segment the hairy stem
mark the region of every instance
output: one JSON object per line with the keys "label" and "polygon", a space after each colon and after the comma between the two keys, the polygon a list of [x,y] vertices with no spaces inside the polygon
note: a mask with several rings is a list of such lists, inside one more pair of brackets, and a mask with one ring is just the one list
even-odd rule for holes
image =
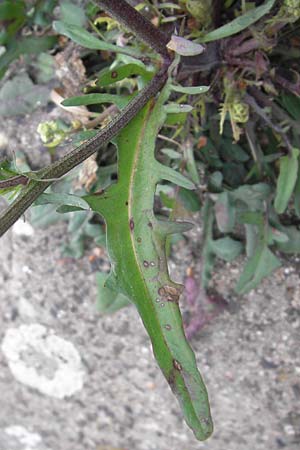
{"label": "hairy stem", "polygon": [[164,58],[162,59],[169,59],[169,55],[166,46],[170,39],[160,30],[154,27],[151,22],[141,15],[138,11],[123,0],[100,0],[99,3],[102,8],[109,14],[115,18],[118,22],[123,24],[127,28],[131,30],[134,34],[150,46],[154,50]]}
{"label": "hairy stem", "polygon": [[148,85],[123,109],[121,113],[114,118],[110,123],[95,136],[74,149],[69,153],[58,161],[41,170],[36,174],[37,178],[46,180],[44,181],[31,180],[15,201],[4,211],[0,215],[0,237],[5,233],[48,186],[52,184],[53,180],[61,177],[93,154],[102,146],[108,143],[120,130],[126,126],[139,110],[144,107],[151,97],[155,96],[163,86],[167,79],[167,72],[168,66],[164,66],[154,77]]}
{"label": "hairy stem", "polygon": [[167,80],[169,66],[171,62],[166,46],[168,39],[162,32],[158,30],[124,0],[111,0],[99,2],[106,11],[117,20],[121,22],[128,28],[135,33],[163,57],[163,65],[159,72],[155,75],[151,81],[110,123],[95,136],[74,149],[69,153],[58,161],[41,170],[37,174],[38,180],[31,180],[18,197],[7,209],[0,214],[0,237],[5,233],[49,185],[56,179],[61,177],[89,157],[112,139],[121,129],[125,127],[136,114],[145,106],[147,102],[159,92]]}

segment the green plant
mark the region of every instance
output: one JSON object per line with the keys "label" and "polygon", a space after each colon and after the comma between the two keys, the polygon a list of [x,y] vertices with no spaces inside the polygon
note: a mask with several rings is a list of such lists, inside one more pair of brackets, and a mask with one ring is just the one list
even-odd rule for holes
{"label": "green plant", "polygon": [[[83,222],[88,223],[90,209],[104,217],[107,229],[107,247],[112,265],[111,274],[107,280],[101,275],[97,278],[101,289],[103,310],[110,311],[126,305],[130,299],[137,307],[152,341],[155,358],[181,405],[186,420],[198,439],[205,439],[213,432],[206,391],[196,366],[194,356],[185,338],[178,303],[182,288],[169,279],[166,257],[170,244],[169,235],[181,233],[189,227],[176,219],[176,208],[180,205],[187,211],[201,211],[204,225],[202,248],[202,290],[208,289],[216,257],[231,262],[245,249],[248,258],[235,290],[245,294],[281,264],[276,252],[300,252],[299,216],[300,212],[299,134],[296,123],[300,116],[299,81],[291,81],[275,70],[281,59],[279,42],[285,43],[284,27],[288,26],[292,37],[297,25],[297,4],[287,0],[264,24],[259,20],[271,11],[276,0],[269,0],[257,7],[242,1],[242,11],[236,10],[234,2],[226,2],[222,13],[228,14],[229,22],[212,30],[213,16],[203,25],[198,12],[210,7],[210,2],[193,2],[167,3],[147,2],[151,14],[160,24],[178,22],[193,41],[177,36],[169,36],[152,26],[139,12],[124,1],[104,1],[98,2],[111,16],[97,18],[92,27],[102,38],[96,37],[80,24],[63,20],[54,22],[54,29],[90,51],[116,52],[117,56],[111,65],[96,73],[96,81],[87,87],[85,95],[73,97],[64,101],[64,106],[112,104],[121,111],[103,128],[63,158],[36,172],[17,173],[6,163],[2,164],[0,187],[3,193],[20,190],[19,196],[0,217],[0,234],[4,233],[12,224],[34,201],[56,205],[61,213],[81,211]],[[118,147],[117,181],[107,188],[107,183],[95,182],[91,192],[82,194],[49,192],[42,194],[48,186],[111,141]],[[120,35],[124,36],[123,24],[145,43],[132,42],[126,33],[127,46],[119,46],[114,43]],[[157,194],[169,217],[164,220],[153,212],[154,195]],[[159,163],[154,151],[158,135],[173,148],[159,146]],[[214,42],[204,50],[201,44],[222,40],[222,59]],[[185,29],[185,15],[190,13],[194,18]],[[81,243],[78,254],[82,251],[82,233],[75,239]],[[201,185],[206,187],[196,193],[190,190]],[[64,131],[53,142],[57,145],[63,137]],[[145,57],[145,44],[150,47]]]}

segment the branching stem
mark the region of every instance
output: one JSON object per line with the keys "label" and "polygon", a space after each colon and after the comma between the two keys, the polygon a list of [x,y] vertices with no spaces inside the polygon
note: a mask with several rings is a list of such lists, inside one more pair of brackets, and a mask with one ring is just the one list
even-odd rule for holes
{"label": "branching stem", "polygon": [[100,5],[113,17],[117,20],[122,22],[126,27],[135,33],[158,53],[162,56],[163,60],[162,67],[149,83],[109,124],[93,137],[74,149],[64,157],[36,173],[37,178],[50,180],[46,181],[31,180],[23,190],[18,197],[6,210],[0,214],[0,237],[5,233],[49,185],[53,182],[51,179],[56,179],[61,177],[88,158],[100,148],[105,145],[128,124],[133,117],[146,105],[150,98],[154,97],[162,88],[167,80],[168,76],[168,69],[171,63],[171,59],[166,48],[168,39],[162,32],[158,30],[124,0],[111,0],[107,1],[99,1]]}

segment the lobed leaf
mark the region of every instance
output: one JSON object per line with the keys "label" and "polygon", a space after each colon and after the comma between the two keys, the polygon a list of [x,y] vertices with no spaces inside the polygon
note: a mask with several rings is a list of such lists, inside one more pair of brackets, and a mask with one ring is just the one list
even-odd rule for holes
{"label": "lobed leaf", "polygon": [[178,303],[182,287],[170,280],[165,249],[167,235],[175,233],[181,233],[192,225],[181,222],[159,221],[153,211],[154,196],[157,184],[163,179],[168,180],[188,189],[193,188],[193,183],[181,174],[159,163],[154,157],[156,137],[166,118],[166,113],[163,105],[169,95],[169,89],[165,87],[155,105],[153,100],[122,130],[117,139],[118,155],[118,181],[107,189],[100,195],[93,195],[85,197],[92,209],[104,217],[107,231],[107,247],[111,262],[111,272],[104,286],[128,297],[137,308],[150,337],[155,357],[172,390],[178,399],[187,423],[193,430],[196,437],[200,440],[207,439],[212,431],[212,426],[206,389],[196,365],[195,356],[185,337]]}

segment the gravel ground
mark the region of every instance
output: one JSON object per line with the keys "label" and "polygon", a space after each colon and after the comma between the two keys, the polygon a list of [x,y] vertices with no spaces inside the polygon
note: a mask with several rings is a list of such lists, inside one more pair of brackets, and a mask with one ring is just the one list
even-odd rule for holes
{"label": "gravel ground", "polygon": [[[220,265],[213,278],[214,287],[229,301],[230,307],[204,328],[192,341],[200,368],[208,386],[215,426],[214,436],[205,443],[198,443],[183,421],[178,406],[154,361],[148,339],[135,309],[131,307],[106,317],[100,317],[96,309],[95,266],[87,253],[79,260],[64,259],[61,255],[61,246],[67,235],[65,223],[52,226],[47,230],[32,229],[28,223],[20,222],[1,239],[0,268],[0,387],[1,397],[0,420],[0,450],[106,450],[116,448],[127,450],[254,450],[298,449],[300,444],[300,357],[299,353],[300,323],[300,260],[285,263],[275,274],[247,296],[237,298],[233,290],[241,268],[242,258],[233,265]],[[39,111],[29,117],[5,120],[0,127],[0,149],[4,154],[9,143],[10,149],[24,151],[35,168],[48,162],[48,155],[40,150],[40,143],[35,131],[44,114]],[[194,249],[181,243],[175,249],[170,266],[178,281],[182,281]]]}
{"label": "gravel ground", "polygon": [[[298,449],[300,442],[300,363],[299,352],[300,278],[296,265],[289,265],[277,271],[273,278],[265,281],[259,288],[243,298],[233,300],[235,307],[225,312],[203,329],[192,341],[201,370],[208,386],[216,432],[208,442],[198,443],[182,420],[178,406],[154,361],[148,339],[135,309],[131,307],[106,317],[99,317],[96,311],[95,269],[87,255],[79,260],[63,259],[59,250],[66,237],[66,225],[56,225],[47,230],[34,230],[20,222],[1,240],[0,279],[2,288],[0,293],[1,315],[0,389],[2,397],[0,415],[0,450],[99,450],[104,444],[129,450],[194,450],[202,448],[207,450]],[[234,266],[222,266],[214,276],[215,287],[228,298],[232,295],[232,288],[239,271],[239,263]],[[178,277],[184,274],[188,249],[181,244],[173,258],[182,263],[177,268]]]}

